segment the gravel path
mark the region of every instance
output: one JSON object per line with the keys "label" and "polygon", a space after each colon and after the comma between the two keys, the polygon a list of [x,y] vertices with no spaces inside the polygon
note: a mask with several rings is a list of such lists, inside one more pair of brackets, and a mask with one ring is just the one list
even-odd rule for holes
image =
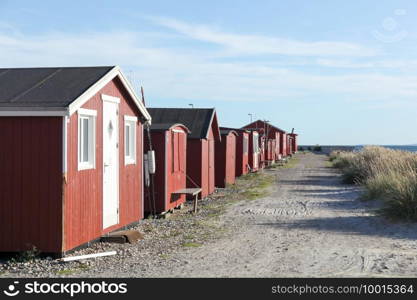
{"label": "gravel path", "polygon": [[[340,177],[336,171],[327,167],[326,156],[308,153],[297,155],[298,162],[294,168],[269,169],[264,171],[276,177],[267,197],[251,201],[240,201],[227,207],[225,213],[215,218],[203,216],[160,221],[146,220],[137,228],[145,233],[145,240],[135,245],[111,245],[100,243],[88,251],[117,249],[119,256],[111,258],[101,258],[90,262],[61,265],[43,260],[34,264],[42,270],[27,274],[27,266],[18,266],[16,270],[8,270],[1,276],[61,276],[114,277],[338,277],[417,276],[417,224],[392,223],[374,213],[378,208],[378,202],[364,202],[357,199],[360,194],[360,187],[341,184]],[[181,233],[182,229],[187,231],[188,238]],[[59,269],[58,273],[51,273],[53,269]],[[201,240],[203,233],[208,238]]]}
{"label": "gravel path", "polygon": [[[226,237],[198,248],[177,253],[178,262],[161,267],[151,268],[148,275],[162,277],[294,277],[407,276],[417,276],[417,224],[394,224],[374,214],[378,203],[358,201],[360,188],[341,184],[339,176],[334,169],[326,167],[326,156],[311,154],[301,154],[299,163],[292,169],[267,170],[278,177],[269,196],[255,201],[239,203],[230,208],[222,218],[225,226],[231,227],[231,231]],[[134,269],[130,269],[129,276],[142,275]],[[126,276],[128,274],[116,274],[109,272],[104,275]]]}

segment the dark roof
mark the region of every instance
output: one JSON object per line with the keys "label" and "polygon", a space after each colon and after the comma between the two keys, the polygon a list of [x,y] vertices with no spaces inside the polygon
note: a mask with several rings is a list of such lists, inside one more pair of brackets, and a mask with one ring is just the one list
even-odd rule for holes
{"label": "dark roof", "polygon": [[[255,127],[251,128],[246,128],[249,129],[256,129],[256,124],[258,122],[264,123],[265,124],[265,122],[261,120],[257,120],[244,126],[241,128],[244,128],[248,126],[252,126],[251,125],[255,126]],[[286,131],[280,128],[269,123],[266,123],[268,125],[278,131],[283,133],[287,133]]]}
{"label": "dark roof", "polygon": [[179,123],[152,123],[151,127],[149,128],[153,131],[163,131],[168,130],[174,127],[180,126],[184,128],[188,132],[189,132],[188,128],[184,125]]}
{"label": "dark roof", "polygon": [[180,123],[185,125],[191,132],[188,137],[196,139],[203,139],[207,138],[209,130],[215,115],[215,109],[213,108],[208,109],[192,108],[147,108],[148,111],[152,118],[152,123]]}
{"label": "dark roof", "polygon": [[220,127],[220,130],[229,130],[236,131],[237,133],[241,132],[245,132],[249,133],[250,132],[246,129],[244,128],[240,128],[224,127]]}
{"label": "dark roof", "polygon": [[66,107],[106,74],[115,67],[109,66],[104,67],[70,67],[48,68],[0,68],[0,107],[45,107],[43,108],[54,107],[59,108]]}
{"label": "dark roof", "polygon": [[223,135],[228,135],[230,133],[235,133],[233,134],[238,135],[238,132],[234,129],[222,127],[220,127],[220,134]]}

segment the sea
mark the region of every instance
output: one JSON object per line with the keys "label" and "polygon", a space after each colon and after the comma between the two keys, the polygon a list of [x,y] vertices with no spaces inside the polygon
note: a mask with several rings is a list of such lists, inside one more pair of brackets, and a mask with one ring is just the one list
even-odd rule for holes
{"label": "sea", "polygon": [[[417,152],[417,145],[381,145],[381,147],[383,147],[395,150],[399,150],[413,152]],[[360,146],[356,146],[354,150],[357,151],[361,150],[364,146],[362,145]]]}

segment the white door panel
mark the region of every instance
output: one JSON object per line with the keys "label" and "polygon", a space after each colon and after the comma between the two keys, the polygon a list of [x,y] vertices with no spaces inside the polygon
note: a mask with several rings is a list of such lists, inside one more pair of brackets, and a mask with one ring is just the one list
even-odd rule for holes
{"label": "white door panel", "polygon": [[119,182],[118,178],[119,174],[119,151],[118,147],[119,139],[118,104],[113,102],[103,101],[103,229],[119,223]]}

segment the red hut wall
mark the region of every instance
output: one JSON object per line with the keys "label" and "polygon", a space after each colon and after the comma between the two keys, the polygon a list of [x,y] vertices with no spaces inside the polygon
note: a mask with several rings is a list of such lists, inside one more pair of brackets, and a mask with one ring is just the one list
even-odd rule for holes
{"label": "red hut wall", "polygon": [[265,155],[266,155],[265,159],[268,164],[274,161],[275,159],[275,148],[276,148],[275,144],[275,140],[273,139],[268,139],[266,144],[267,144]]}
{"label": "red hut wall", "polygon": [[280,134],[279,132],[275,132],[274,136],[275,142],[275,151],[274,156],[275,154],[275,160],[277,161],[279,159],[280,149]]}
{"label": "red hut wall", "polygon": [[[168,141],[166,141],[166,131],[159,131],[157,132],[151,132],[152,145],[155,152],[155,165],[156,171],[153,177],[154,182],[155,204],[157,212],[161,212],[165,211],[165,195],[167,191],[166,188],[166,146],[166,142],[168,146]],[[149,187],[145,187],[144,194],[144,212],[152,212],[152,207],[149,201],[151,190]],[[145,152],[149,150],[149,142],[147,138],[144,138],[144,150]]]}
{"label": "red hut wall", "polygon": [[209,131],[208,139],[203,141],[203,149],[202,154],[203,152],[202,176],[203,180],[202,189],[202,197],[212,194],[215,190],[215,142],[212,128]]}
{"label": "red hut wall", "polygon": [[281,133],[280,136],[280,154],[284,156],[287,156],[288,151],[287,146],[287,134],[285,133]]}
{"label": "red hut wall", "polygon": [[[179,126],[163,131],[152,131],[151,134],[153,148],[155,152],[156,168],[154,179],[155,204],[157,213],[161,213],[172,209],[185,202],[185,195],[172,195],[175,191],[186,188],[186,149],[187,145],[186,132]],[[145,188],[145,197],[144,202],[145,212],[151,212],[152,210],[149,201],[149,196],[151,192],[151,188]],[[145,149],[149,150],[149,144],[147,139],[145,139]]]}
{"label": "red hut wall", "polygon": [[187,177],[187,187],[190,188],[202,187],[202,165],[203,157],[202,148],[203,140],[197,139],[187,139],[187,155],[186,153],[187,160],[186,167],[188,179]]}
{"label": "red hut wall", "polygon": [[197,186],[202,188],[201,197],[203,198],[214,192],[215,188],[215,144],[213,130],[210,128],[208,139],[188,139],[187,148],[188,146],[187,155],[187,174],[192,180],[187,179],[187,187],[194,188]]}
{"label": "red hut wall", "polygon": [[236,173],[236,177],[247,174],[248,173],[249,153],[248,155],[249,147],[249,133],[241,131],[237,137],[236,138],[236,170],[235,168]]}
{"label": "red hut wall", "polygon": [[[136,164],[124,165],[124,115],[140,116],[140,113],[120,82],[117,78],[110,82],[84,104],[83,108],[97,110],[96,127],[96,167],[92,169],[78,171],[77,152],[77,138],[78,130],[77,113],[72,114],[68,127],[68,180],[64,188],[64,243],[63,250],[68,250],[99,237],[103,234],[137,221],[143,217],[143,183],[142,176],[143,172],[142,149],[143,125],[139,120],[136,126]],[[102,124],[103,102],[100,94],[104,94],[120,98],[119,111],[119,224],[103,229],[103,135],[103,128]]]}
{"label": "red hut wall", "polygon": [[291,136],[287,134],[287,155],[291,155],[292,148],[291,145],[292,145],[291,140]]}
{"label": "red hut wall", "polygon": [[61,252],[62,240],[62,117],[0,117],[0,138],[3,142],[1,146],[0,159],[0,252],[12,252],[28,250],[34,246],[44,252]]}
{"label": "red hut wall", "polygon": [[231,132],[226,135],[222,135],[222,141],[216,142],[215,155],[216,158],[215,163],[215,178],[216,186],[222,188],[226,187],[227,184],[234,184],[236,175],[235,169],[236,167],[236,137],[235,133]]}
{"label": "red hut wall", "polygon": [[292,153],[293,153],[297,152],[298,148],[297,141],[297,136],[298,135],[294,134],[289,135],[291,136],[291,141]]}
{"label": "red hut wall", "polygon": [[167,164],[166,169],[166,184],[167,188],[165,197],[166,198],[164,211],[169,210],[174,208],[185,202],[185,195],[172,195],[173,192],[186,188],[186,168],[187,134],[179,125],[166,133],[166,144],[168,147],[166,154],[166,160]]}

